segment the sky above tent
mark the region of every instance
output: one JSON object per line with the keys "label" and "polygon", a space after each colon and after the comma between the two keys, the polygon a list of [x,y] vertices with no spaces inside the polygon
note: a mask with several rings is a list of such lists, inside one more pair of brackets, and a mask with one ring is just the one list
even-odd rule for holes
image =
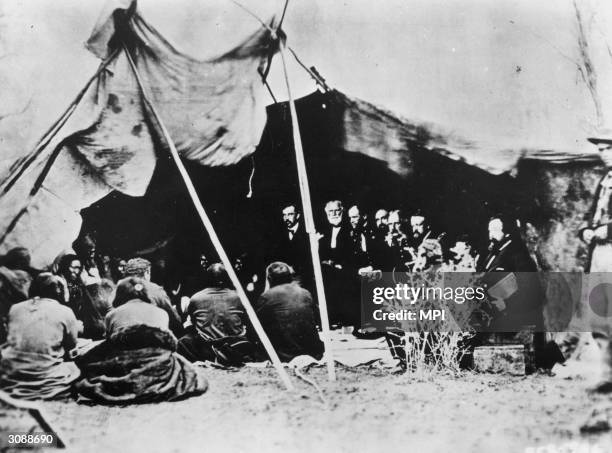
{"label": "sky above tent", "polygon": [[[551,149],[565,151],[588,151],[592,147],[584,140],[598,125],[593,100],[576,64],[580,62],[576,14],[572,0],[502,0],[494,2],[482,0],[387,0],[376,2],[361,0],[291,1],[284,24],[290,44],[308,65],[315,65],[331,86],[391,110],[408,119],[431,122],[449,131],[483,143],[483,149]],[[0,160],[0,171],[16,157],[28,151],[48,126],[60,115],[100,62],[83,46],[107,0],[3,0],[0,4],[0,80],[3,87],[0,98]],[[213,57],[237,44],[256,29],[257,21],[230,0],[139,0],[139,8],[143,16],[180,49],[201,59]],[[612,119],[612,91],[612,60],[606,36],[612,22],[612,2],[601,0],[577,0],[586,28],[589,50],[598,77],[597,86],[605,124]],[[314,89],[314,83],[293,61],[289,68],[295,96],[305,95]],[[241,1],[264,20],[282,11],[283,1]],[[279,56],[275,57],[269,80],[278,99],[287,99]]]}

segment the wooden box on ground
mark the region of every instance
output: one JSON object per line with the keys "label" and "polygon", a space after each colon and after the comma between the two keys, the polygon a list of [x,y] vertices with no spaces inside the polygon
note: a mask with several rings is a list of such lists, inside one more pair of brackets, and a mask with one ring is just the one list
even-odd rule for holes
{"label": "wooden box on ground", "polygon": [[495,373],[500,373],[514,375],[526,375],[526,349],[524,345],[494,345],[492,346],[482,346],[474,348],[473,361],[474,371],[478,372]]}

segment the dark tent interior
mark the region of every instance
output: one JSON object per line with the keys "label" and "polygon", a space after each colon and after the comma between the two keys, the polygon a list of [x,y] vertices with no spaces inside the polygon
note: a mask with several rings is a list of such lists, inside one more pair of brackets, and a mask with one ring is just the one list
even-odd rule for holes
{"label": "dark tent interior", "polygon": [[[518,179],[507,175],[495,176],[481,169],[447,158],[416,143],[406,151],[408,170],[404,177],[389,169],[384,162],[356,152],[347,151],[337,144],[336,137],[342,133],[342,106],[336,103],[331,93],[316,92],[296,102],[310,185],[315,220],[319,226],[325,222],[323,206],[330,199],[342,199],[346,210],[354,203],[371,216],[377,208],[400,209],[407,213],[420,208],[429,218],[434,231],[446,232],[448,242],[465,233],[477,247],[482,248],[487,242],[487,217],[496,213],[507,213],[538,223],[545,218],[546,210],[538,206],[536,173],[541,170],[534,164],[523,164]],[[288,104],[280,103],[268,106],[268,120],[259,146],[253,155],[232,166],[220,167],[205,167],[185,161],[189,174],[226,250],[233,259],[245,254],[251,264],[261,269],[281,227],[281,210],[288,202],[300,203],[300,199]],[[214,259],[215,254],[176,169],[164,146],[158,146],[158,163],[146,195],[138,198],[113,192],[81,212],[84,221],[81,234],[89,231],[97,238],[98,248],[109,255],[127,257],[142,255],[157,258],[162,256],[168,268],[180,273],[197,265],[201,252]]]}

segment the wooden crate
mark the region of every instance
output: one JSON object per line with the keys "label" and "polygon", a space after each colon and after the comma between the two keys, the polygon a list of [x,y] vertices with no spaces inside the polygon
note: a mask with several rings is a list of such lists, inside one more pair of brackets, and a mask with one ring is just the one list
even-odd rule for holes
{"label": "wooden crate", "polygon": [[481,346],[475,348],[473,355],[473,364],[475,372],[492,373],[500,373],[512,375],[525,375],[527,371],[526,349],[524,345],[521,344],[517,345],[503,345]]}

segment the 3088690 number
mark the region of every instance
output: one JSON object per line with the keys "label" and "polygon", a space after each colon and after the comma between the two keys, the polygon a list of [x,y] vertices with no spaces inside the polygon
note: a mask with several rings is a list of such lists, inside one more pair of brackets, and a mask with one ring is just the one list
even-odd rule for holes
{"label": "3088690 number", "polygon": [[6,438],[5,443],[6,446],[49,446],[55,444],[55,436],[50,433],[9,433]]}

